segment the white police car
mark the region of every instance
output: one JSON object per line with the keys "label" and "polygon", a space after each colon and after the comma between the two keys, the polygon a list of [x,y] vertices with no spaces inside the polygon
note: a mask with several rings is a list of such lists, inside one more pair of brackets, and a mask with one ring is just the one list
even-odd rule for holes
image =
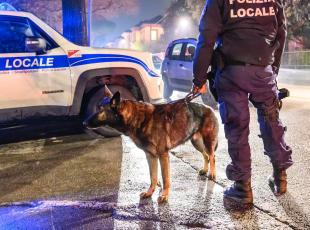
{"label": "white police car", "polygon": [[[172,94],[174,90],[186,92],[190,92],[192,87],[193,73],[193,59],[195,52],[197,44],[197,39],[193,38],[186,38],[182,39],[176,40],[170,43],[166,49],[165,58],[162,64],[161,71],[164,83],[164,98],[169,98]],[[210,106],[214,108],[218,108],[218,105],[211,93],[209,91],[201,95],[202,99],[205,104]]]}
{"label": "white police car", "polygon": [[[103,86],[107,84],[112,93],[120,91],[124,99],[140,100],[156,104],[164,102],[163,95],[163,83],[161,77],[155,71],[151,54],[137,51],[117,49],[82,47],[71,43],[60,34],[45,23],[30,13],[11,11],[0,11],[0,122],[2,126],[32,122],[36,122],[47,117],[68,117],[87,116],[94,112],[99,101],[104,97]],[[114,129],[102,128],[96,132],[106,136],[114,136],[120,134]]]}

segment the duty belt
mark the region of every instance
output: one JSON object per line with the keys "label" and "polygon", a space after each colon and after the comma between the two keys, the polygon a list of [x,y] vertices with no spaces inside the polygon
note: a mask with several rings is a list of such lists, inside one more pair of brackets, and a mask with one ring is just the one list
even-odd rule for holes
{"label": "duty belt", "polygon": [[225,62],[225,66],[252,66],[255,64],[245,63],[247,62],[238,61],[231,59],[226,59]]}

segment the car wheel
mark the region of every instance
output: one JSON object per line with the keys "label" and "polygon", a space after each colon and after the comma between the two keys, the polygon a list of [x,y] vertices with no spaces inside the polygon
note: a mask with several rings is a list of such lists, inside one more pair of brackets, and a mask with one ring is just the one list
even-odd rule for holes
{"label": "car wheel", "polygon": [[[86,109],[86,113],[87,117],[88,117],[95,113],[97,109],[97,106],[101,100],[103,100],[105,93],[105,89],[104,87],[100,89],[99,89],[90,99]],[[116,93],[118,91],[120,92],[121,96],[122,99],[126,99],[136,101],[136,99],[132,93],[126,88],[118,85],[109,85],[108,87],[112,94]],[[110,137],[114,137],[119,136],[122,134],[115,129],[108,126],[104,126],[94,130],[93,131],[98,134],[103,136]]]}
{"label": "car wheel", "polygon": [[169,84],[168,80],[166,75],[163,75],[162,79],[164,83],[164,99],[166,99],[170,98],[173,92],[173,90]]}

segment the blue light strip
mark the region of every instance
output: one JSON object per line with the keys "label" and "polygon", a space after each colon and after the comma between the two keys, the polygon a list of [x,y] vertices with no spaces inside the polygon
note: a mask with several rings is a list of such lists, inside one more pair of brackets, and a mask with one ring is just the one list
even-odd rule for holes
{"label": "blue light strip", "polygon": [[34,69],[61,68],[68,67],[70,62],[70,67],[92,64],[104,63],[115,62],[128,62],[137,64],[143,67],[148,74],[153,77],[159,77],[159,75],[154,72],[142,61],[136,58],[130,56],[110,54],[88,54],[83,56],[80,58],[70,58],[66,55],[52,56],[40,56],[20,57],[16,57],[0,58],[0,71],[12,71]]}
{"label": "blue light strip", "polygon": [[129,56],[124,55],[106,54],[88,54],[86,55],[82,55],[82,57],[80,58],[71,58],[69,59],[70,65],[71,66],[83,65],[99,63],[116,62],[129,62],[133,63],[138,64],[143,67],[148,74],[153,77],[159,77],[156,73],[151,70],[144,62],[136,58]]}

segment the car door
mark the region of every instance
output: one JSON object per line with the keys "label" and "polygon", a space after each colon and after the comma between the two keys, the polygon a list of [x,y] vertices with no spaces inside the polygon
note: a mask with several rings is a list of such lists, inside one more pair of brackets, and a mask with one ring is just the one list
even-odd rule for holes
{"label": "car door", "polygon": [[183,87],[189,90],[191,90],[192,86],[193,74],[193,55],[189,53],[189,49],[196,49],[196,47],[194,44],[190,43],[186,43],[184,44],[185,48],[184,51],[184,55],[182,55],[183,59],[183,62],[181,68],[180,66],[179,75],[181,80],[180,83]]}
{"label": "car door", "polygon": [[[2,15],[0,18],[0,33],[2,37],[0,47],[0,106],[1,112],[7,116],[1,116],[0,121],[11,119],[38,117],[48,115],[61,115],[68,114],[69,106],[71,99],[71,85],[70,70],[67,56],[63,49],[56,44],[51,38],[34,23],[29,19],[20,17],[6,16]],[[30,36],[40,37],[45,39],[47,44],[47,53],[41,54],[34,52],[29,52],[26,50],[25,39]]]}
{"label": "car door", "polygon": [[170,61],[169,60],[168,71],[168,78],[171,86],[175,88],[179,88],[179,83],[178,81],[179,77],[179,73],[178,71],[183,62],[181,59],[182,50],[183,46],[183,42],[174,44],[171,50],[169,57]]}

